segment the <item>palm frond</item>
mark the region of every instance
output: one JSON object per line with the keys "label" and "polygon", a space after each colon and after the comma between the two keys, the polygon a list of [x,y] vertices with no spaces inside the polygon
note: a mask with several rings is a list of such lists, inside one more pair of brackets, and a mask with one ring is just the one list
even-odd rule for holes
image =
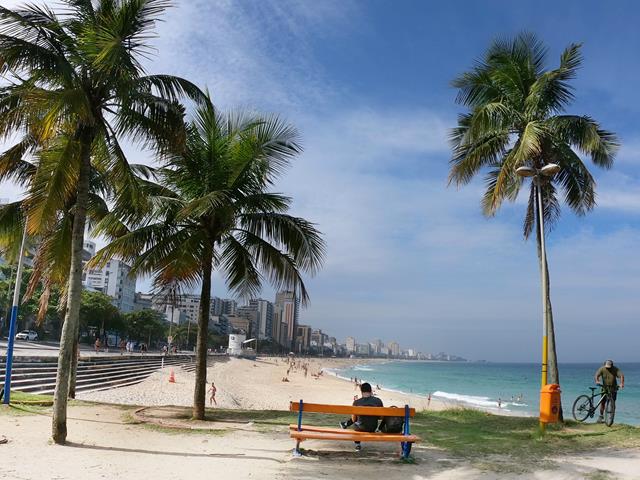
{"label": "palm frond", "polygon": [[260,293],[262,285],[262,276],[255,264],[255,260],[251,252],[243,243],[239,241],[232,235],[227,235],[223,241],[222,248],[218,265],[225,278],[227,286],[233,295],[245,298],[254,298]]}
{"label": "palm frond", "polygon": [[598,166],[604,168],[611,168],[616,154],[620,145],[617,136],[612,132],[607,131],[601,128],[599,124],[589,116],[563,115],[559,115],[551,118],[548,123],[553,132],[562,140],[578,149],[582,153],[591,157],[592,161]]}

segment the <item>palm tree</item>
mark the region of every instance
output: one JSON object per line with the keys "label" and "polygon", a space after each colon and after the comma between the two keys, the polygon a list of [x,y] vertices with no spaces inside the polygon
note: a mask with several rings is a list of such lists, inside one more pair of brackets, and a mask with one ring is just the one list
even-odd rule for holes
{"label": "palm tree", "polygon": [[[27,237],[32,249],[36,252],[27,287],[22,302],[26,302],[38,291],[39,305],[37,321],[40,325],[45,319],[52,294],[60,293],[60,300],[58,304],[59,314],[63,316],[67,306],[67,289],[69,278],[71,255],[69,248],[72,232],[75,197],[68,197],[56,213],[56,219],[46,229],[40,228],[35,237]],[[109,211],[106,199],[115,201],[115,192],[108,177],[108,171],[98,168],[108,163],[103,159],[99,161],[97,157],[108,152],[95,151],[93,157],[87,208],[87,224],[90,230],[92,225],[101,220]],[[28,194],[24,199],[0,206],[0,252],[8,252],[11,256],[16,256],[26,220],[26,213],[32,200]],[[0,182],[7,180],[23,187],[28,193],[34,184],[42,159],[46,159],[48,146],[40,148],[33,158],[11,158],[15,148],[7,151],[0,155]],[[74,349],[69,374],[69,398],[75,398],[75,391],[77,360],[77,349]],[[131,165],[142,191],[147,181],[136,173],[144,174],[146,167],[139,165]],[[56,139],[51,145],[65,140]]]}
{"label": "palm tree", "polygon": [[[132,225],[130,233],[121,236],[96,254],[95,263],[105,262],[111,255],[119,255],[132,262],[132,271],[136,274],[153,274],[156,287],[162,288],[177,280],[183,285],[190,287],[200,283],[200,306],[196,347],[196,382],[194,394],[193,418],[204,419],[208,325],[210,313],[211,275],[214,270],[223,275],[231,292],[238,296],[249,297],[257,295],[265,278],[276,288],[284,288],[296,290],[303,303],[308,302],[308,294],[300,272],[314,273],[320,268],[324,252],[324,242],[313,224],[287,214],[291,200],[284,195],[267,191],[300,150],[295,129],[275,117],[261,117],[242,114],[221,115],[211,104],[200,106],[187,128],[186,148],[180,154],[171,156],[156,174],[167,191],[152,198],[150,203],[153,207],[147,217]],[[113,228],[122,229],[118,220],[105,221],[96,227],[101,234],[109,235]]]}
{"label": "palm tree", "polygon": [[[102,167],[109,172],[109,178],[120,185],[119,203],[135,204],[143,199],[137,194],[135,178],[118,140],[124,136],[148,146],[160,149],[183,141],[182,118],[183,110],[177,102],[178,97],[202,98],[199,89],[183,79],[162,75],[146,75],[140,61],[151,53],[148,43],[158,17],[171,3],[166,0],[64,0],[65,7],[59,15],[46,6],[26,5],[14,11],[0,6],[0,69],[8,85],[0,90],[0,136],[7,138],[17,132],[27,132],[5,161],[15,160],[29,153],[37,152],[42,160],[29,192],[28,227],[30,234],[50,230],[61,208],[73,197],[73,221],[70,242],[70,263],[66,313],[62,333],[54,402],[52,437],[57,444],[66,441],[66,410],[70,367],[77,335],[81,288],[82,254],[92,161],[107,161]],[[105,151],[109,155],[95,155]]]}
{"label": "palm tree", "polygon": [[[559,218],[561,199],[578,215],[584,215],[596,206],[595,181],[580,155],[590,158],[596,166],[607,169],[612,166],[618,146],[616,135],[603,129],[593,118],[564,113],[574,97],[570,81],[575,77],[582,60],[579,44],[570,44],[561,55],[559,67],[551,70],[545,70],[547,48],[531,34],[523,33],[512,39],[495,41],[472,70],[464,73],[453,81],[453,86],[460,89],[456,101],[469,109],[458,117],[458,126],[450,133],[453,151],[449,181],[459,186],[469,183],[480,172],[484,172],[486,189],[482,202],[483,213],[488,216],[494,216],[504,200],[515,201],[524,182],[515,172],[518,167],[527,166],[539,169],[550,162],[561,166],[560,172],[552,179],[541,177],[540,183],[531,182],[523,230],[526,239],[537,225],[536,188],[541,189],[545,227],[551,228]],[[549,340],[549,370],[551,383],[559,383],[559,377],[550,297],[548,287],[546,294]],[[539,227],[537,236],[538,254],[541,259]]]}

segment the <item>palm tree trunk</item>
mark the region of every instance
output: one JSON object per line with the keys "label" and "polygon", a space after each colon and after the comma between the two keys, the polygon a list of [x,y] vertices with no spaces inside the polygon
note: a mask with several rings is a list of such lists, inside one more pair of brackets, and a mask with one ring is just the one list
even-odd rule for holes
{"label": "palm tree trunk", "polygon": [[75,399],[76,391],[76,386],[77,370],[79,351],[79,330],[74,341],[74,345],[71,363],[70,369],[69,382],[69,390],[68,397],[71,399]]}
{"label": "palm tree trunk", "polygon": [[[559,371],[558,367],[555,334],[552,306],[550,296],[550,287],[548,261],[545,258],[546,274],[546,290],[545,295],[547,306],[547,315],[545,319],[548,335],[548,383],[559,384]],[[542,264],[541,243],[539,221],[539,215],[536,213],[536,222],[537,226],[536,231],[537,248],[540,270],[542,273]],[[562,405],[561,404],[559,418],[563,421]]]}
{"label": "palm tree trunk", "polygon": [[[546,294],[547,310],[548,315],[546,320],[548,327],[548,349],[549,353],[548,357],[549,383],[560,384],[559,375],[559,371],[556,346],[554,322],[552,308],[550,297],[550,287],[548,263],[547,265],[547,290]],[[562,403],[560,403],[559,420],[563,423],[563,414]]]}
{"label": "palm tree trunk", "polygon": [[202,285],[200,301],[200,307],[196,345],[196,364],[193,415],[194,419],[201,420],[205,420],[205,406],[207,366],[207,351],[208,329],[210,310],[211,286],[212,260],[210,255],[204,258]]}
{"label": "palm tree trunk", "polygon": [[54,442],[58,444],[64,444],[67,436],[67,405],[69,389],[69,380],[71,368],[71,363],[74,353],[79,326],[79,314],[82,289],[82,256],[89,187],[91,143],[93,139],[90,133],[86,132],[81,136],[81,162],[77,190],[76,204],[74,208],[74,214],[71,244],[71,262],[69,279],[67,308],[61,336],[53,407],[52,428],[52,437]]}

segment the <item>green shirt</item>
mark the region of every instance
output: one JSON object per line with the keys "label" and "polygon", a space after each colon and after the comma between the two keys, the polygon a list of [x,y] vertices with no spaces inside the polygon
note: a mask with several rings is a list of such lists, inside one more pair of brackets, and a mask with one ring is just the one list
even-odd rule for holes
{"label": "green shirt", "polygon": [[614,366],[610,368],[603,366],[598,369],[596,373],[596,378],[601,377],[603,384],[607,386],[617,386],[617,378],[619,378],[623,375],[621,370]]}

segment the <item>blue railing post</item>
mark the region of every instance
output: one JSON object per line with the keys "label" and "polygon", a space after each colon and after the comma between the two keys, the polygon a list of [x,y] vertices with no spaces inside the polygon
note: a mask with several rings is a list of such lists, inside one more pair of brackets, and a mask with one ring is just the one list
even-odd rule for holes
{"label": "blue railing post", "polygon": [[20,296],[20,289],[22,281],[22,275],[23,261],[27,231],[26,217],[25,223],[16,272],[13,300],[11,314],[9,330],[9,335],[7,347],[6,360],[4,391],[4,397],[3,402],[8,405],[10,402],[10,396],[13,356],[14,344],[16,332],[18,308]]}
{"label": "blue railing post", "polygon": [[17,320],[18,306],[13,304],[11,311],[9,330],[9,335],[7,347],[4,389],[4,397],[3,401],[5,405],[10,403],[10,396],[12,373],[13,354]]}

